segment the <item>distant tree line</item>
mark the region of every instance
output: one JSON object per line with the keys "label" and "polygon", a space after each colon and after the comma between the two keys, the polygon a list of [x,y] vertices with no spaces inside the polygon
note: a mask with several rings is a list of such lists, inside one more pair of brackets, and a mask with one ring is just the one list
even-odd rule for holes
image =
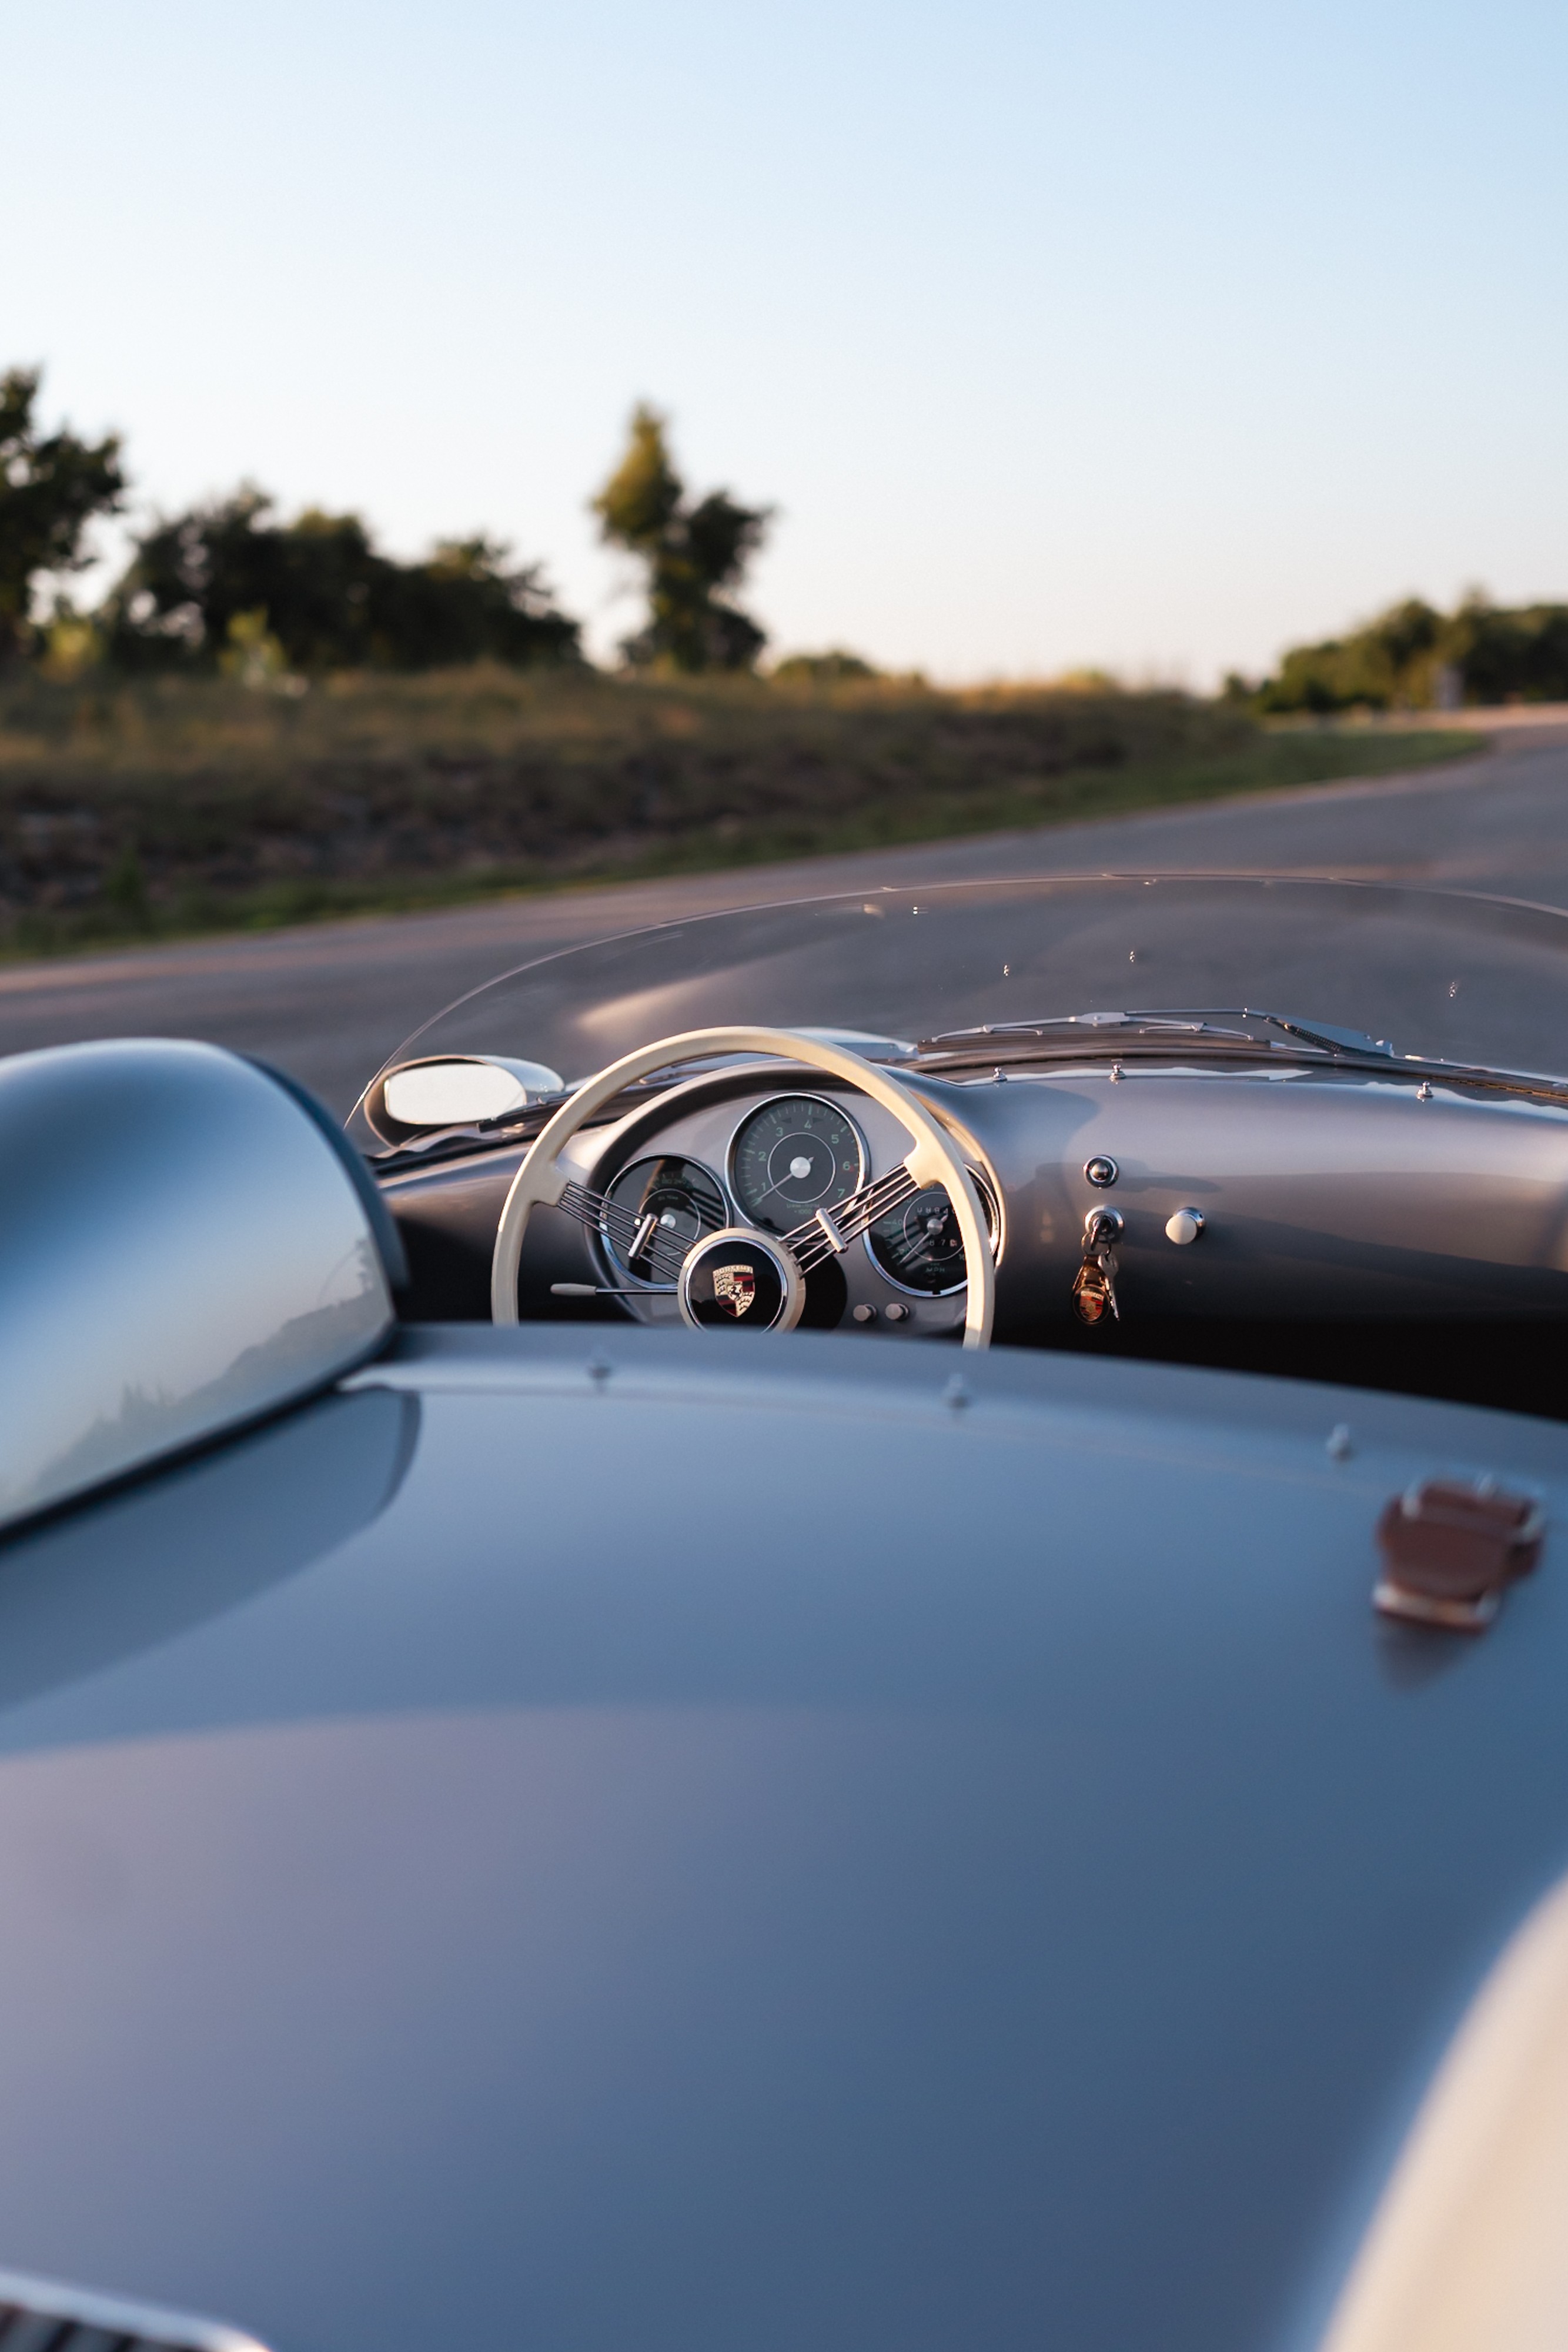
{"label": "distant tree line", "polygon": [[1546,604],[1513,608],[1497,607],[1477,591],[1448,616],[1419,599],[1406,600],[1346,636],[1291,648],[1273,675],[1257,682],[1233,675],[1227,682],[1227,695],[1268,714],[1329,714],[1362,708],[1380,710],[1568,699],[1568,605]]}
{"label": "distant tree line", "polygon": [[128,669],[244,663],[258,645],[273,644],[289,671],[308,675],[353,668],[414,670],[490,658],[519,666],[579,657],[579,625],[554,607],[535,567],[507,568],[505,548],[484,538],[442,543],[423,561],[405,564],[377,551],[360,518],[309,509],[287,525],[275,519],[272,499],[250,487],[155,526],[138,540],[133,559],[99,614],[109,659]]}
{"label": "distant tree line", "polygon": [[[348,669],[417,670],[489,659],[517,666],[581,662],[580,625],[556,605],[537,564],[512,564],[507,546],[483,534],[439,542],[427,558],[406,563],[379,551],[361,517],[310,509],[285,522],[268,494],[253,486],[152,522],[134,538],[130,563],[95,612],[77,614],[58,584],[89,562],[89,526],[125,509],[130,490],[119,436],[89,443],[63,428],[47,436],[36,419],[39,371],[17,368],[0,377],[0,665],[44,656],[65,642],[124,671],[228,672],[254,682]],[[743,507],[723,489],[693,499],[674,467],[664,417],[644,405],[633,412],[626,456],[592,504],[603,538],[642,564],[649,617],[621,648],[630,667],[685,672],[750,669],[763,650],[766,635],[734,595],[767,530],[770,510]],[[52,612],[34,609],[41,583],[57,584]]]}

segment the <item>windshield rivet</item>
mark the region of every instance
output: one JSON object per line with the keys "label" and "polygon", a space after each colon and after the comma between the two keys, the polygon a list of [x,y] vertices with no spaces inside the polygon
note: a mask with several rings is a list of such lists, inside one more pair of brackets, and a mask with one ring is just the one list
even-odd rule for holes
{"label": "windshield rivet", "polygon": [[1119,1082],[1124,1078],[1124,1073],[1122,1065],[1118,1062],[1113,1062],[1109,1074],[1111,1082]]}
{"label": "windshield rivet", "polygon": [[1095,1156],[1086,1162],[1083,1171],[1084,1176],[1090,1184],[1098,1189],[1107,1189],[1117,1181],[1119,1171],[1118,1162],[1107,1156]]}
{"label": "windshield rivet", "polygon": [[1416,1091],[1416,1100],[1426,1102],[1433,1099],[1433,1089],[1428,1082],[1423,1081]]}

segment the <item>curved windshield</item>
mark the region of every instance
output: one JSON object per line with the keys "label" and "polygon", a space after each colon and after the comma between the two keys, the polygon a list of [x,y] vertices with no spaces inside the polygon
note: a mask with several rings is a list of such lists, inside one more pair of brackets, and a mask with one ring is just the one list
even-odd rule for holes
{"label": "curved windshield", "polygon": [[683,1031],[742,1022],[888,1038],[907,1045],[986,1029],[1020,1028],[1091,1013],[1260,1012],[1311,1030],[1332,1047],[1336,1034],[1359,1033],[1364,1049],[1548,1076],[1568,1071],[1568,915],[1514,902],[1370,884],[1267,877],[1092,877],[880,890],[750,908],[618,936],[536,961],[465,996],[410,1036],[384,1067],[441,1055],[482,1055],[545,1066],[571,1085],[635,1047]]}

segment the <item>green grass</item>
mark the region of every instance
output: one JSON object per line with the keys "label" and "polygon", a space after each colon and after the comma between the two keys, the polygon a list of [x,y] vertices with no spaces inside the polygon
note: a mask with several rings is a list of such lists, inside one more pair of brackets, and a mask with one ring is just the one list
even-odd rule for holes
{"label": "green grass", "polygon": [[1236,709],[1167,692],[1124,694],[1095,687],[938,692],[915,680],[813,688],[748,679],[653,682],[485,668],[443,676],[335,678],[294,699],[214,680],[52,683],[25,673],[0,685],[0,952],[26,953],[455,903],[488,896],[1029,827],[1415,767],[1473,751],[1477,736],[1318,730],[1265,730]]}

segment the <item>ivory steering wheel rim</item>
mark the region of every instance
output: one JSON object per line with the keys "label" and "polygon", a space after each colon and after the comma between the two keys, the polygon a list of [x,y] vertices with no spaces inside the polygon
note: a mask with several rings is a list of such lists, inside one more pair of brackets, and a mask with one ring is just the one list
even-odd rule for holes
{"label": "ivory steering wheel rim", "polygon": [[517,1287],[523,1244],[532,1210],[558,1202],[572,1175],[559,1165],[559,1154],[593,1114],[629,1084],[679,1062],[733,1055],[758,1055],[805,1066],[850,1083],[889,1112],[913,1139],[903,1164],[921,1189],[937,1183],[948,1193],[964,1244],[967,1277],[963,1345],[967,1350],[989,1346],[995,1313],[996,1275],[984,1211],[959,1148],[939,1118],[915,1094],[852,1051],[834,1043],[782,1029],[733,1026],[688,1032],[655,1042],[617,1060],[583,1084],[553,1116],[530,1146],[508,1191],[498,1223],[492,1260],[491,1310],[496,1324],[518,1324]]}

